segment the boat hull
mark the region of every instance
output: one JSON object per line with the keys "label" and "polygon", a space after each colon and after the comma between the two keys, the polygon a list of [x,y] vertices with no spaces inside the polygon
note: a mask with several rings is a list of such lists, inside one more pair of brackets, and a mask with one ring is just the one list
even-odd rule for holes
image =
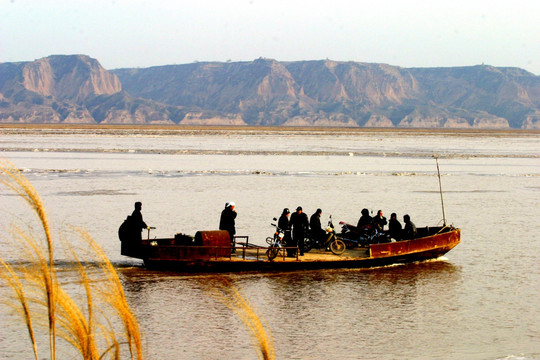
{"label": "boat hull", "polygon": [[265,256],[266,248],[260,247],[238,247],[236,254],[230,254],[229,248],[221,246],[179,246],[167,244],[169,239],[158,239],[151,244],[145,241],[138,249],[137,254],[127,255],[144,260],[144,265],[150,269],[160,269],[184,272],[228,272],[251,271],[293,271],[298,270],[344,268],[367,268],[385,266],[393,264],[408,263],[435,259],[442,256],[460,243],[460,229],[452,228],[425,228],[424,232],[427,236],[409,240],[380,244],[372,244],[368,249],[348,250],[340,256],[329,253],[306,253],[304,257],[288,258],[284,254],[271,261]]}

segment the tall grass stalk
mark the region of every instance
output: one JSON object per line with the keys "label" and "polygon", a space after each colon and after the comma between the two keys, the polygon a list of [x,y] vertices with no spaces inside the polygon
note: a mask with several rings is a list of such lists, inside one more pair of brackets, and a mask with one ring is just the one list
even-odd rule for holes
{"label": "tall grass stalk", "polygon": [[116,312],[119,318],[122,322],[124,326],[124,331],[126,335],[131,357],[142,358],[142,349],[141,336],[138,323],[128,303],[120,280],[117,273],[104,252],[90,236],[90,235],[81,229],[76,229],[83,240],[85,240],[92,250],[94,254],[96,254],[100,260],[99,265],[103,273],[107,278],[106,287],[101,287],[100,293]]}
{"label": "tall grass stalk", "polygon": [[50,351],[51,359],[53,359],[55,354],[56,341],[55,330],[55,303],[53,287],[56,286],[53,282],[57,279],[54,273],[55,269],[53,265],[53,243],[50,226],[46,212],[40,197],[35,189],[27,179],[12,163],[7,160],[2,159],[0,162],[0,182],[20,196],[32,209],[35,213],[40,221],[45,235],[48,253],[48,264],[42,264],[42,273],[45,289],[49,322],[49,331]]}
{"label": "tall grass stalk", "polygon": [[230,309],[237,314],[250,331],[256,347],[260,352],[260,357],[265,360],[271,360],[275,359],[274,347],[270,336],[265,329],[260,319],[257,315],[254,309],[249,303],[241,294],[237,287],[233,284],[231,280],[227,278],[220,278],[218,282],[213,282],[210,284],[210,290],[214,296]]}
{"label": "tall grass stalk", "polygon": [[31,342],[35,359],[38,360],[38,352],[37,345],[35,337],[34,329],[31,318],[29,305],[24,289],[23,285],[16,271],[8,264],[1,259],[0,258],[0,263],[4,271],[0,271],[0,275],[8,284],[14,291],[16,295],[16,298],[20,304],[23,317]]}
{"label": "tall grass stalk", "polygon": [[[18,307],[27,328],[35,359],[39,359],[36,331],[36,326],[43,325],[48,328],[50,359],[56,359],[57,347],[57,337],[65,341],[78,351],[83,359],[124,359],[121,350],[127,344],[130,359],[143,359],[141,336],[137,321],[126,300],[121,283],[115,270],[103,251],[88,234],[81,230],[76,230],[78,234],[86,243],[90,250],[90,256],[97,258],[98,275],[93,278],[79,259],[78,253],[72,246],[67,246],[72,258],[73,271],[78,278],[77,282],[84,290],[83,307],[70,295],[65,285],[59,282],[54,261],[54,244],[49,223],[44,206],[37,192],[23,174],[8,160],[0,160],[0,182],[21,197],[32,209],[39,220],[45,236],[44,244],[40,243],[39,238],[14,226],[12,232],[14,245],[20,250],[22,259],[28,266],[17,266],[0,259],[0,276],[14,292],[12,307]],[[116,331],[118,321],[123,325],[123,331]],[[117,318],[109,316],[111,311],[116,314]]]}

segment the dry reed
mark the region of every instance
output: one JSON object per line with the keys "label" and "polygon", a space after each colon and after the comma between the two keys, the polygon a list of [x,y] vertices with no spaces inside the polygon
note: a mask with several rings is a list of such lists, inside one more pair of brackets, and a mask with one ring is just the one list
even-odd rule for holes
{"label": "dry reed", "polygon": [[230,279],[223,277],[218,279],[218,281],[209,283],[208,288],[211,293],[226,306],[238,315],[239,317],[250,331],[255,346],[260,352],[260,357],[265,360],[270,360],[275,359],[275,353],[271,337],[267,332],[260,319],[257,315],[253,308],[246,299],[242,296],[240,292]]}
{"label": "dry reed", "polygon": [[[57,337],[65,341],[78,351],[83,359],[101,359],[107,357],[113,359],[127,358],[122,355],[122,346],[126,344],[131,359],[143,359],[141,336],[137,321],[126,300],[118,275],[103,251],[88,234],[81,230],[77,230],[78,235],[84,240],[97,259],[99,279],[92,278],[79,259],[76,251],[68,246],[78,283],[84,289],[85,297],[82,306],[73,298],[58,280],[54,258],[54,244],[50,226],[43,204],[35,189],[21,172],[10,161],[0,159],[0,182],[21,197],[32,209],[39,220],[45,236],[44,244],[36,237],[16,227],[12,230],[14,242],[21,251],[21,256],[26,262],[27,266],[16,266],[0,259],[0,276],[14,292],[14,301],[9,304],[21,314],[28,332],[35,359],[39,358],[35,327],[44,324],[48,329],[50,359],[57,359]],[[116,330],[117,321],[123,324],[123,331]],[[116,318],[109,315],[110,310],[116,314]]]}
{"label": "dry reed", "polygon": [[[101,281],[95,281],[81,262],[78,254],[72,246],[66,245],[73,261],[75,271],[85,294],[84,307],[79,305],[59,283],[54,262],[54,244],[49,223],[44,206],[37,192],[23,174],[9,161],[0,159],[0,182],[24,199],[38,217],[45,236],[45,247],[41,246],[37,238],[16,227],[12,230],[14,246],[20,247],[22,256],[31,267],[15,267],[0,258],[0,276],[14,292],[15,302],[8,304],[21,314],[27,328],[35,359],[39,359],[34,320],[39,325],[48,326],[49,338],[50,359],[56,359],[56,337],[61,338],[79,352],[83,359],[122,359],[122,344],[127,346],[131,359],[143,359],[141,336],[138,323],[127,301],[117,273],[105,254],[89,234],[80,229],[74,229],[90,250],[90,254],[96,258],[96,263],[101,275]],[[223,278],[211,287],[213,295],[238,315],[250,331],[261,357],[266,360],[275,358],[273,344],[262,323],[253,308],[229,279]],[[123,324],[123,332],[116,331],[114,318]],[[104,307],[104,303],[117,317],[111,317]],[[42,315],[45,308],[46,316]]]}

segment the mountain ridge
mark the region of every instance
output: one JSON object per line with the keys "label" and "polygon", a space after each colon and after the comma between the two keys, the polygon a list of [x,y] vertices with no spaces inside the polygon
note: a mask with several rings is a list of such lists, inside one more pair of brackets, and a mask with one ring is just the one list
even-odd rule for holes
{"label": "mountain ridge", "polygon": [[383,64],[326,60],[291,61],[285,62],[264,58],[240,62],[200,62],[188,64],[106,70],[95,60],[86,55],[54,55],[31,62],[0,63],[0,123],[60,123],[226,125],[303,126],[448,128],[540,129],[540,77],[518,68],[483,65],[443,68],[405,68]]}

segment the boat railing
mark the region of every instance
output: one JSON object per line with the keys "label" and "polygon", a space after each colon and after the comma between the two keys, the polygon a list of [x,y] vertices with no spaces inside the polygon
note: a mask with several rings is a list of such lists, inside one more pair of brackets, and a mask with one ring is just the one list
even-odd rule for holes
{"label": "boat railing", "polygon": [[[243,235],[244,236],[240,235],[239,236],[235,235],[234,238],[236,243],[245,244],[247,246],[249,246],[249,236]],[[245,239],[245,242],[240,242],[236,241],[239,239]]]}
{"label": "boat railing", "polygon": [[[432,236],[451,231],[454,229],[453,226],[449,225],[446,225],[442,226],[432,226],[418,227],[417,230],[417,234],[414,238],[414,239]],[[411,239],[405,239],[408,240],[413,240]]]}
{"label": "boat railing", "polygon": [[[255,257],[256,261],[260,261],[267,260],[267,252],[271,247],[262,246],[248,243],[237,242],[236,244],[241,246],[235,246],[235,250],[240,250],[242,259],[246,260],[247,256],[250,255]],[[298,253],[298,247],[281,247],[278,256],[273,260],[280,258],[285,261],[287,257],[287,250],[293,250],[296,254],[295,256],[296,260],[299,260]],[[249,250],[251,254],[247,254]],[[230,257],[232,259],[232,253]]]}
{"label": "boat railing", "polygon": [[455,230],[455,227],[452,225],[446,224],[438,231],[437,231],[435,235],[442,233],[451,231]]}

